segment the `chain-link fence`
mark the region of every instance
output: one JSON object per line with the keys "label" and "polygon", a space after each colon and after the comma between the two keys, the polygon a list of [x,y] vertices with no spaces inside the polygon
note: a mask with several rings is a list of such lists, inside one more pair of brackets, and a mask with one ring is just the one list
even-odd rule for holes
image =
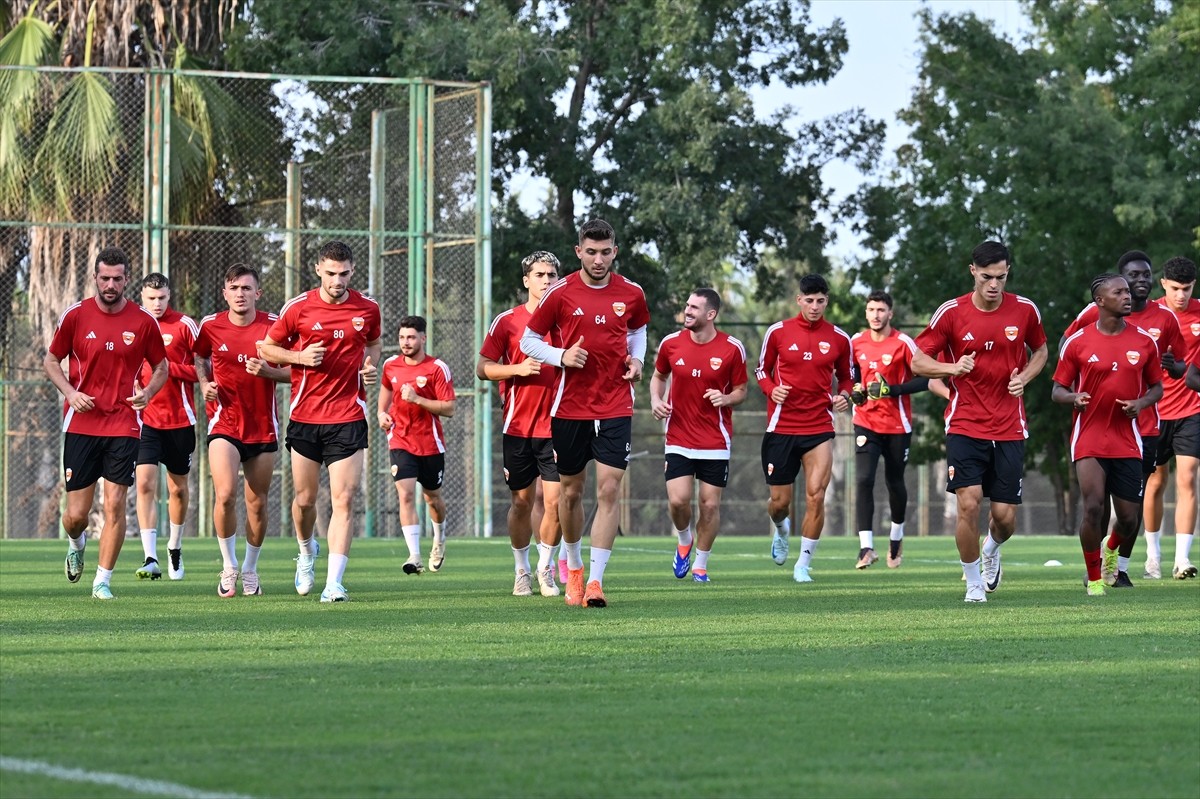
{"label": "chain-link fence", "polygon": [[[197,319],[223,309],[222,276],[232,262],[250,263],[262,274],[260,309],[277,311],[287,299],[315,286],[316,253],[326,240],[343,239],[356,255],[352,286],[375,297],[381,305],[385,355],[397,352],[396,324],[404,314],[424,314],[430,321],[429,350],[447,362],[458,380],[459,410],[447,430],[449,472],[445,492],[455,534],[479,534],[491,495],[478,464],[486,454],[486,396],[475,392],[474,355],[482,338],[489,274],[490,92],[486,85],[415,80],[318,78],[191,71],[0,68],[0,80],[22,87],[20,106],[0,114],[0,331],[4,337],[0,371],[0,526],[3,537],[56,536],[63,489],[61,470],[61,399],[43,376],[41,362],[57,316],[70,304],[94,293],[90,271],[100,248],[119,245],[134,257],[134,279],[154,270],[170,275],[173,307]],[[398,535],[396,496],[387,468],[386,440],[372,424],[369,463],[354,529],[370,535]],[[211,490],[202,445],[193,472],[188,534],[210,530]],[[290,535],[291,486],[286,457],[281,457],[272,489],[270,531]],[[280,388],[280,409],[286,414],[287,388]]]}

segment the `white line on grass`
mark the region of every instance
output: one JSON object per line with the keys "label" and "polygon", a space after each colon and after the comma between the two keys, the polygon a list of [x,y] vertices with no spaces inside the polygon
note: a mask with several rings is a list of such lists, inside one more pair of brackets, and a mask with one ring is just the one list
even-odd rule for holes
{"label": "white line on grass", "polygon": [[43,776],[66,781],[110,785],[126,791],[183,799],[251,799],[243,795],[209,791],[171,782],[147,779],[126,775],[63,767],[44,762],[0,756],[0,770],[12,771]]}

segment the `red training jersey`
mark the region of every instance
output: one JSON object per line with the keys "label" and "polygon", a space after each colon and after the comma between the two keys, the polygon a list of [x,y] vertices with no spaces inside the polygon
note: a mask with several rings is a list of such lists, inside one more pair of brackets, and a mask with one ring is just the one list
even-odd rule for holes
{"label": "red training jersey", "polygon": [[[1181,358],[1186,348],[1176,315],[1154,302],[1150,302],[1140,311],[1135,311],[1125,317],[1126,323],[1141,328],[1155,340],[1160,355],[1169,351]],[[1144,437],[1160,435],[1160,415],[1158,403],[1143,410],[1138,417],[1140,434]],[[1099,308],[1092,302],[1081,311],[1068,327],[1064,335],[1064,340],[1088,325],[1094,325],[1099,318]],[[1169,377],[1164,370],[1163,375],[1164,382]]]}
{"label": "red training jersey", "polygon": [[[193,356],[193,348],[199,328],[193,319],[169,307],[158,322],[167,355],[169,376],[163,387],[150,401],[142,414],[143,424],[162,430],[180,429],[194,426],[196,422],[194,398],[194,386],[197,380]],[[141,381],[144,386],[150,379],[153,369],[147,364],[142,367]]]}
{"label": "red training jersey", "polygon": [[588,353],[586,365],[581,369],[561,368],[550,413],[557,418],[581,420],[598,420],[633,416],[634,385],[623,378],[627,368],[625,361],[628,354],[627,334],[649,324],[649,313],[642,287],[618,274],[611,272],[609,282],[602,287],[585,284],[577,271],[551,285],[529,321],[528,328],[540,337],[550,336],[563,347],[570,348],[583,337],[583,347]]}
{"label": "red training jersey", "polygon": [[409,365],[401,354],[385,359],[382,374],[383,382],[394,392],[388,410],[394,424],[387,434],[390,449],[403,450],[419,457],[446,452],[441,417],[405,400],[401,398],[401,385],[409,383],[418,395],[428,399],[447,401],[456,399],[451,374],[448,364],[427,354],[420,363]]}
{"label": "red training jersey", "polygon": [[265,377],[248,373],[244,364],[251,358],[258,358],[257,343],[265,338],[277,318],[274,314],[258,310],[250,324],[243,326],[235,324],[230,313],[226,311],[205,317],[201,323],[195,346],[195,354],[211,361],[212,380],[217,386],[217,401],[207,403],[208,435],[225,435],[244,444],[272,443],[278,440],[278,420],[275,382]]}
{"label": "red training jersey", "polygon": [[[1200,413],[1200,394],[1188,388],[1183,377],[1177,379],[1164,374],[1164,395],[1158,406],[1159,416],[1165,420],[1177,420]],[[1176,360],[1191,363],[1200,360],[1200,300],[1192,297],[1183,311],[1175,314],[1179,324],[1184,352],[1174,352]],[[1155,302],[1170,312],[1163,297]]]}
{"label": "red training jersey", "polygon": [[1074,411],[1071,439],[1071,459],[1075,461],[1085,458],[1128,458],[1141,460],[1142,455],[1142,438],[1137,421],[1127,417],[1117,400],[1137,400],[1154,384],[1161,382],[1162,376],[1159,353],[1153,339],[1146,331],[1128,323],[1118,335],[1105,335],[1092,323],[1076,332],[1064,343],[1053,378],[1055,383],[1090,395],[1090,401],[1083,409]]}
{"label": "red training jersey", "polygon": [[[877,372],[888,384],[897,384],[906,382],[914,377],[911,367],[912,357],[916,350],[916,343],[910,336],[893,328],[882,341],[875,341],[869,330],[861,331],[852,337],[851,342],[854,360],[858,366],[863,386],[877,380]],[[912,433],[911,395],[900,395],[871,400],[853,409],[853,424],[857,425],[881,434]]]}
{"label": "red training jersey", "polygon": [[733,407],[715,407],[703,396],[710,388],[726,394],[748,382],[745,350],[741,341],[719,330],[713,339],[704,343],[696,343],[688,330],[682,330],[664,337],[660,344],[654,366],[656,373],[671,376],[666,398],[672,406],[671,415],[664,421],[665,454],[678,454],[694,459],[730,459]]}
{"label": "red training jersey", "polygon": [[366,345],[381,338],[381,318],[377,302],[357,291],[348,290],[346,300],[337,304],[328,303],[321,298],[319,289],[313,289],[289,301],[283,308],[268,334],[271,340],[298,352],[319,341],[326,347],[321,366],[310,367],[294,364],[291,368],[292,397],[290,407],[290,419],[311,424],[336,424],[367,419],[366,391],[359,372],[363,365]]}
{"label": "red training jersey", "polygon": [[[558,368],[543,363],[538,374],[508,378],[501,383],[504,422],[502,433],[523,438],[551,438],[550,413],[554,396],[554,389],[558,381]],[[532,315],[523,303],[500,314],[494,320],[485,337],[479,355],[498,363],[515,364],[523,362],[527,356],[520,350],[520,340]]]}
{"label": "red training jersey", "polygon": [[[794,435],[812,435],[835,431],[831,391],[836,377],[839,392],[852,389],[850,338],[843,330],[824,319],[811,324],[799,315],[772,325],[765,334],[756,371],[756,379],[767,399],[767,432]],[[777,385],[791,386],[783,405],[776,404],[769,395]]]}
{"label": "red training jersey", "polygon": [[128,402],[145,361],[157,365],[167,357],[159,327],[153,315],[137,304],[129,301],[118,313],[105,313],[93,297],[70,306],[60,317],[48,350],[57,360],[68,359],[68,380],[74,388],[94,398],[94,409],[81,413],[76,411],[64,400],[64,431],[82,435],[140,438],[142,420],[139,413]]}
{"label": "red training jersey", "polygon": [[935,359],[946,353],[951,362],[970,352],[975,358],[974,370],[965,375],[945,379],[951,392],[945,413],[946,433],[996,441],[1023,440],[1029,436],[1022,398],[1009,395],[1008,386],[1014,369],[1021,370],[1028,364],[1029,350],[1036,350],[1047,342],[1039,311],[1033,302],[1023,297],[1005,292],[996,310],[983,312],[974,305],[971,294],[966,294],[945,303],[935,312],[927,327],[916,339],[917,347]]}

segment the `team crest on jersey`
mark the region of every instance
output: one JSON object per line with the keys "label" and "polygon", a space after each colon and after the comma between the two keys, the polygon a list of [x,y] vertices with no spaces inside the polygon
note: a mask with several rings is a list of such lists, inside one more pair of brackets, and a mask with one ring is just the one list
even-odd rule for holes
{"label": "team crest on jersey", "polygon": [[818,342],[818,348],[822,355],[827,354],[830,350],[830,346],[829,342],[823,341]]}
{"label": "team crest on jersey", "polygon": [[365,318],[358,316],[352,318],[352,324],[354,328],[357,332],[361,332],[365,324]]}
{"label": "team crest on jersey", "polygon": [[948,468],[948,479],[953,481],[955,474],[955,468],[952,464]]}
{"label": "team crest on jersey", "polygon": [[612,307],[614,312],[618,317],[622,317],[626,310],[626,304],[622,302],[613,302]]}
{"label": "team crest on jersey", "polygon": [[1161,333],[1161,329],[1155,327],[1147,328],[1147,331],[1156,342],[1160,337]]}
{"label": "team crest on jersey", "polygon": [[173,340],[173,334],[165,333],[162,335],[164,346],[170,346]]}
{"label": "team crest on jersey", "polygon": [[1193,336],[1200,336],[1200,323],[1190,323],[1190,329]]}
{"label": "team crest on jersey", "polygon": [[882,362],[885,366],[890,365],[893,359],[892,355],[888,353],[884,353],[881,357]]}
{"label": "team crest on jersey", "polygon": [[135,339],[135,334],[130,331],[126,331],[122,333],[122,338],[123,342],[127,345],[132,345]]}
{"label": "team crest on jersey", "polygon": [[723,363],[722,359],[718,357],[712,357],[709,362],[711,370],[719,370]]}
{"label": "team crest on jersey", "polygon": [[1009,341],[1015,341],[1019,331],[1017,326],[1006,326],[1004,330],[1004,334]]}
{"label": "team crest on jersey", "polygon": [[415,378],[415,382],[418,388],[424,388],[427,383],[428,378],[424,375],[420,375]]}
{"label": "team crest on jersey", "polygon": [[1140,353],[1136,351],[1126,351],[1126,357],[1131,365],[1135,365],[1139,362],[1140,358]]}

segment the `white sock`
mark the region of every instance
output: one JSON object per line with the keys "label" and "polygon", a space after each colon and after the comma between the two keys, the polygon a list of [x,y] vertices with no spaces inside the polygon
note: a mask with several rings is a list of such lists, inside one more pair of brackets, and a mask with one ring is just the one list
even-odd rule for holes
{"label": "white sock", "polygon": [[314,534],[313,536],[306,540],[298,539],[299,550],[301,554],[310,555],[315,555],[316,551],[316,538]]}
{"label": "white sock", "polygon": [[105,569],[98,566],[96,570],[96,574],[93,582],[93,586],[103,583],[110,584],[113,571],[109,569]]}
{"label": "white sock", "polygon": [[69,551],[81,551],[85,549],[86,541],[86,533],[81,533],[78,537],[74,538],[68,537]]}
{"label": "white sock", "polygon": [[245,548],[245,554],[242,566],[243,572],[256,572],[257,568],[257,561],[262,547],[251,546],[247,541]]}
{"label": "white sock", "polygon": [[1194,535],[1192,534],[1177,533],[1175,536],[1175,565],[1183,564],[1189,561],[1190,551]]}
{"label": "white sock", "polygon": [[558,546],[558,555],[557,559],[560,561],[567,561],[568,559],[567,544],[565,540],[560,540],[560,544]]}
{"label": "white sock", "polygon": [[806,568],[810,567],[814,555],[819,543],[819,539],[815,539],[801,538],[801,548],[798,564]]}
{"label": "white sock", "polygon": [[176,524],[172,522],[169,527],[170,532],[169,534],[168,549],[181,549],[181,546],[184,529],[184,524]]}
{"label": "white sock", "polygon": [[601,549],[594,546],[590,548],[590,569],[588,582],[597,581],[602,584],[605,570],[611,554],[611,550],[607,549]]}
{"label": "white sock", "polygon": [[1126,557],[1118,556],[1117,561],[1118,567],[1118,571],[1127,572],[1130,564],[1130,558]]}
{"label": "white sock", "polygon": [[434,543],[439,543],[444,542],[445,533],[444,532],[444,527],[445,521],[441,522],[432,521],[433,537]]}
{"label": "white sock", "polygon": [[892,522],[889,537],[890,540],[897,541],[904,539],[904,528],[905,524],[904,522],[898,523]]}
{"label": "white sock", "polygon": [[693,535],[690,523],[688,526],[681,530],[677,530],[675,531],[678,541],[678,546],[687,548],[686,547],[690,546],[693,540]]}
{"label": "white sock", "polygon": [[157,560],[157,532],[154,528],[140,531],[140,537],[145,557]]}
{"label": "white sock", "polygon": [[706,551],[697,549],[695,559],[693,565],[693,572],[706,572],[708,559],[712,551]]}
{"label": "white sock", "polygon": [[977,584],[982,584],[981,567],[981,561],[977,560],[970,563],[960,561],[965,579],[968,585]]}
{"label": "white sock", "polygon": [[983,554],[991,557],[997,554],[1001,545],[993,540],[990,531],[984,541],[982,549]]}
{"label": "white sock", "polygon": [[238,569],[238,562],[236,554],[237,539],[237,535],[235,534],[227,538],[217,538],[222,552],[223,562],[223,568],[228,569]]}
{"label": "white sock", "polygon": [[327,566],[327,578],[326,587],[331,587],[341,584],[348,561],[348,556],[330,553]]}
{"label": "white sock", "polygon": [[417,525],[408,525],[402,526],[402,533],[404,537],[411,557],[420,557],[420,547],[421,527],[418,523]]}
{"label": "white sock", "polygon": [[521,572],[530,573],[529,552],[529,545],[520,549],[512,548],[514,559],[516,573],[520,574]]}
{"label": "white sock", "polygon": [[861,548],[873,549],[873,530],[860,530],[858,533],[860,545]]}
{"label": "white sock", "polygon": [[572,570],[584,568],[581,554],[582,540],[572,543],[563,543],[566,549],[568,568]]}
{"label": "white sock", "polygon": [[781,522],[776,523],[772,520],[777,532],[783,537],[786,538],[790,535],[790,518],[786,518]]}
{"label": "white sock", "polygon": [[1147,554],[1147,560],[1161,561],[1161,531],[1152,531],[1146,530],[1145,535]]}
{"label": "white sock", "polygon": [[537,567],[538,571],[543,571],[549,568],[554,552],[554,546],[545,544],[537,543],[538,563]]}

